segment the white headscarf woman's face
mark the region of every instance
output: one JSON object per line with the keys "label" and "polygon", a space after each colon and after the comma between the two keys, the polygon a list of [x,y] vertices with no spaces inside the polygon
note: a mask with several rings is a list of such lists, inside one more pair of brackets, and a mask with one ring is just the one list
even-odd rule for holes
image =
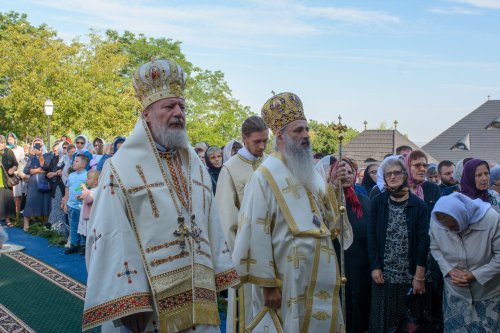
{"label": "white headscarf woman's face", "polygon": [[88,150],[87,145],[88,147],[88,140],[86,136],[82,135],[78,135],[75,140],[76,152],[78,154],[86,152]]}

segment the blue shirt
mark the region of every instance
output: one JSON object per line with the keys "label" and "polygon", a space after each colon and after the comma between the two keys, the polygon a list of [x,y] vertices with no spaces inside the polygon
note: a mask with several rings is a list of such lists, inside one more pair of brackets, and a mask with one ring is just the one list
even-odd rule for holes
{"label": "blue shirt", "polygon": [[67,185],[69,192],[69,196],[67,206],[74,209],[81,209],[82,201],[76,199],[77,196],[81,195],[83,188],[82,190],[81,184],[86,182],[87,176],[87,170],[82,170],[84,171],[76,172],[76,171],[72,173],[68,176]]}

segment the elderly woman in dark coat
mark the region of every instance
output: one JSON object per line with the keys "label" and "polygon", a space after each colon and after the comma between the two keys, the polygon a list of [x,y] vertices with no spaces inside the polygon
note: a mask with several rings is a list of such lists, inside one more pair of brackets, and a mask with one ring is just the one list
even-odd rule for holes
{"label": "elderly woman in dark coat", "polygon": [[7,182],[8,180],[8,175],[12,175],[16,172],[18,164],[17,160],[12,150],[6,147],[6,140],[4,136],[0,134],[0,150],[1,162],[0,193],[0,221],[5,220],[7,225],[11,226],[10,218],[15,216],[15,205],[12,188],[8,186]]}
{"label": "elderly woman in dark coat", "polygon": [[385,191],[373,198],[371,204],[371,219],[367,229],[368,254],[371,266],[371,275],[373,280],[370,322],[370,332],[386,332],[391,328],[397,326],[400,317],[406,310],[406,295],[411,287],[414,294],[425,294],[425,268],[429,251],[429,231],[428,209],[426,203],[410,191],[407,180],[407,171],[402,161],[396,157],[384,159],[380,167],[383,173],[385,184]]}

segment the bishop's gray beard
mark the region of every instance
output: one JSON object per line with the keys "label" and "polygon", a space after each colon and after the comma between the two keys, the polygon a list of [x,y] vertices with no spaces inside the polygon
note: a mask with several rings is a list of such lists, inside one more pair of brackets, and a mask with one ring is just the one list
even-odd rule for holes
{"label": "bishop's gray beard", "polygon": [[149,123],[150,125],[150,130],[154,140],[157,143],[165,148],[182,149],[188,149],[189,145],[189,140],[185,129],[169,129],[167,125],[160,124],[158,121],[153,121]]}
{"label": "bishop's gray beard", "polygon": [[299,181],[303,185],[311,192],[314,188],[314,172],[316,172],[314,168],[314,162],[311,145],[303,146],[300,141],[296,141],[285,134],[284,137],[284,143],[285,145],[283,154],[287,162],[287,166],[290,171]]}

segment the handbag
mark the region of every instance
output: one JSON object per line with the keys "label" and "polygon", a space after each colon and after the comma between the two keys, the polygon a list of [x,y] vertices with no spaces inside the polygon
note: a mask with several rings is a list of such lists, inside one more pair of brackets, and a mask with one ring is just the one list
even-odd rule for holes
{"label": "handbag", "polygon": [[12,175],[9,175],[7,171],[3,165],[3,163],[1,163],[0,164],[2,164],[2,168],[4,171],[6,178],[7,181],[6,184],[9,189],[13,189],[12,188],[20,183],[20,179],[18,175],[15,174],[11,176]]}
{"label": "handbag", "polygon": [[[413,295],[413,291],[411,288],[408,294],[406,302],[407,306],[407,311],[401,317],[396,327],[389,328],[389,333],[438,333],[443,332],[443,326],[440,320],[434,317],[429,313],[427,305],[425,302],[426,295]],[[412,312],[412,305],[417,305],[420,311],[416,314]]]}
{"label": "handbag", "polygon": [[45,177],[45,176],[38,173],[37,175],[36,173],[37,188],[39,192],[48,193],[46,192],[51,192],[50,186],[49,183]]}

